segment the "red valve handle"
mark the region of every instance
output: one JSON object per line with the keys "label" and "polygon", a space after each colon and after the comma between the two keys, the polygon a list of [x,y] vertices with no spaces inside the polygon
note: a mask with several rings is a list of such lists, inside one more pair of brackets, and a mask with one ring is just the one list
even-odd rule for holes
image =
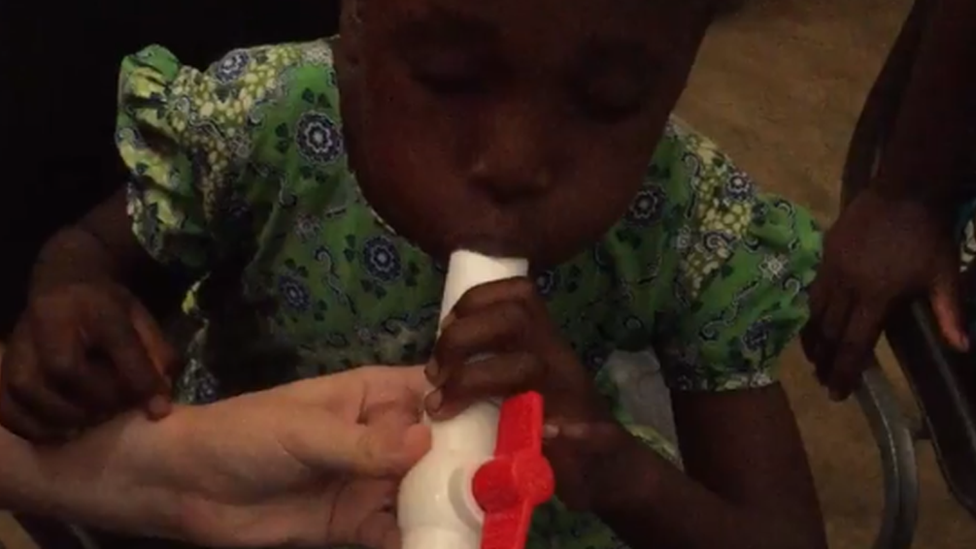
{"label": "red valve handle", "polygon": [[541,395],[535,392],[529,392],[507,399],[501,407],[495,453],[495,457],[477,470],[473,478],[472,491],[475,500],[484,512],[481,549],[522,549],[525,544],[534,508],[552,497],[554,490],[554,477],[550,465],[542,453],[543,401]]}

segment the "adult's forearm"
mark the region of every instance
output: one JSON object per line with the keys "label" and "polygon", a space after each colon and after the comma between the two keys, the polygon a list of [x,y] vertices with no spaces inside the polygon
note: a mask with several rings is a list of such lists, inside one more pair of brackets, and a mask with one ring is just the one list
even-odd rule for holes
{"label": "adult's forearm", "polygon": [[170,419],[152,424],[138,414],[128,414],[94,430],[77,441],[62,447],[36,448],[0,428],[0,453],[3,457],[3,471],[0,475],[0,508],[58,518],[62,520],[127,533],[175,538],[184,538],[182,517],[185,494],[165,484],[175,475],[194,475],[194,468],[180,466],[186,439],[179,433],[186,425],[179,410]]}
{"label": "adult's forearm", "polygon": [[773,509],[757,509],[723,499],[677,469],[645,445],[631,438],[612,463],[607,463],[594,480],[600,487],[593,505],[595,513],[633,549],[711,549],[717,547],[728,549],[825,549],[822,532],[817,526],[804,524]]}
{"label": "adult's forearm", "polygon": [[976,144],[970,142],[969,136],[976,113],[976,25],[976,3],[969,0],[937,0],[914,61],[911,79],[906,90],[880,167],[879,190],[924,200],[942,201],[951,195],[960,163]]}
{"label": "adult's forearm", "polygon": [[0,471],[0,509],[11,509],[19,511],[36,512],[48,498],[44,491],[50,490],[50,485],[46,485],[41,479],[42,475],[27,444],[0,427],[0,453],[3,457],[2,471]]}

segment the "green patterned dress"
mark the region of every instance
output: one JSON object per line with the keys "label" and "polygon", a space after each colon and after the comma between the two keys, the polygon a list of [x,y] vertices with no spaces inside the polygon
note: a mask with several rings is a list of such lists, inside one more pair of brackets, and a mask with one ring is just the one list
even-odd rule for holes
{"label": "green patterned dress", "polygon": [[[424,362],[432,349],[444,276],[443,267],[381,221],[362,197],[346,156],[330,40],[235,50],[204,72],[183,65],[166,49],[152,46],[124,60],[120,81],[117,145],[132,174],[128,202],[135,235],[153,257],[200,280],[186,300],[187,309],[204,323],[188,350],[189,364],[175,386],[179,400],[194,404],[368,364],[415,364]],[[625,217],[575,258],[537,277],[538,289],[548,302],[550,313],[610,400],[618,402],[615,386],[601,367],[611,350],[656,349],[671,391],[726,391],[761,387],[774,382],[773,363],[807,318],[805,290],[819,261],[821,237],[809,213],[782,199],[764,194],[709,141],[672,120],[647,168],[645,181]],[[611,549],[625,546],[593,516],[570,513],[556,500],[537,511],[528,548]],[[635,425],[618,404],[620,420],[670,460],[675,451],[650,429]]]}

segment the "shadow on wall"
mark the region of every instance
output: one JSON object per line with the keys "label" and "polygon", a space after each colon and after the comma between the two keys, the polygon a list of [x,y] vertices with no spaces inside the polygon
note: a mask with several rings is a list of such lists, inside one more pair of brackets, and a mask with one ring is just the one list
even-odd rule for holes
{"label": "shadow on wall", "polygon": [[58,227],[73,220],[119,186],[126,177],[119,164],[113,142],[117,70],[122,57],[154,42],[167,46],[189,65],[205,66],[231,48],[267,43],[307,40],[332,34],[337,30],[338,0],[293,0],[286,3],[289,9],[261,8],[226,0],[170,0],[164,4],[113,0],[103,0],[96,5],[82,2],[0,2],[0,177],[0,302],[0,337],[8,331],[22,304],[29,267],[39,245]]}

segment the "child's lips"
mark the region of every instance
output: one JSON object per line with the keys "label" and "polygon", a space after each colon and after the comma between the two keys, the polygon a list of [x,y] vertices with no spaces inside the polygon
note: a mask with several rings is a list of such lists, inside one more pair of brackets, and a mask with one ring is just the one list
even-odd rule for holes
{"label": "child's lips", "polygon": [[460,238],[458,242],[458,248],[475,252],[494,257],[516,257],[520,258],[529,256],[529,251],[528,247],[529,239],[500,234],[494,234],[490,235],[473,235]]}

